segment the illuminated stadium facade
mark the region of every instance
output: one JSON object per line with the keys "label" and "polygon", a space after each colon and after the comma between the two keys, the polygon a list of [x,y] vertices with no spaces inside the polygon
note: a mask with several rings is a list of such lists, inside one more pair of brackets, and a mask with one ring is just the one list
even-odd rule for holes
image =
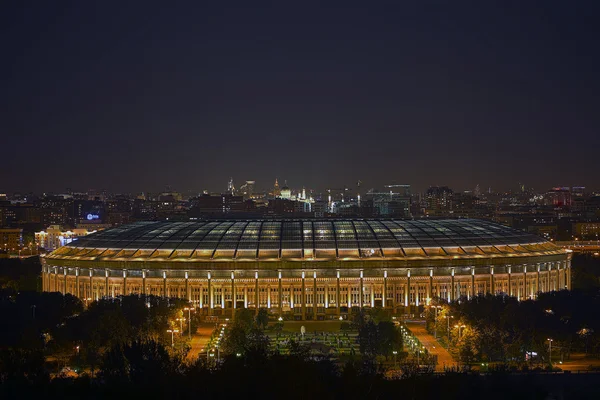
{"label": "illuminated stadium facade", "polygon": [[236,308],[268,308],[272,313],[294,319],[328,319],[344,317],[355,308],[381,306],[395,313],[415,312],[415,308],[437,297],[450,301],[483,293],[505,293],[522,299],[535,298],[537,293],[570,288],[570,254],[542,238],[486,221],[465,219],[416,221],[347,219],[333,220],[307,220],[276,220],[184,222],[144,222],[121,226],[82,237],[44,257],[42,266],[43,290],[70,293],[86,300],[130,294],[140,294],[186,298],[207,315],[232,316]]}

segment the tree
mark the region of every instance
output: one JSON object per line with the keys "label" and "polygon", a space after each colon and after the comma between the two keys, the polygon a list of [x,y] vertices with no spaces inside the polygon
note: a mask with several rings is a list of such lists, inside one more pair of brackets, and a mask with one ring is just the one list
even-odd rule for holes
{"label": "tree", "polygon": [[252,327],[254,323],[254,316],[251,310],[246,308],[242,308],[236,310],[234,325],[242,327],[244,330],[249,331]]}
{"label": "tree", "polygon": [[362,325],[359,329],[359,344],[360,352],[364,355],[373,357],[378,354],[379,342],[379,333],[377,327],[373,321],[368,321]]}
{"label": "tree", "polygon": [[256,323],[257,327],[262,329],[266,329],[269,319],[268,312],[266,308],[260,308],[256,317]]}
{"label": "tree", "polygon": [[396,327],[393,322],[387,321],[382,321],[377,324],[378,337],[378,341],[377,354],[387,356],[391,355],[394,350],[399,351],[402,349],[402,337],[400,333]]}
{"label": "tree", "polygon": [[243,325],[235,325],[228,329],[225,334],[223,342],[222,347],[223,352],[227,354],[244,354],[248,346],[248,340],[247,335],[249,331],[244,329]]}

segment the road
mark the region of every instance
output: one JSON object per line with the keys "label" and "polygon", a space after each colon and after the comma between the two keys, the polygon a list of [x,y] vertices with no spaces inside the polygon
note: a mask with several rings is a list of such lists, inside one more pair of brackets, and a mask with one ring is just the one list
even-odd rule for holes
{"label": "road", "polygon": [[192,336],[191,345],[191,349],[188,355],[187,360],[192,361],[198,357],[199,353],[204,352],[206,346],[212,333],[215,328],[215,323],[202,323],[196,330]]}
{"label": "road", "polygon": [[456,366],[456,362],[452,358],[449,352],[439,344],[434,337],[426,331],[425,325],[425,321],[406,321],[406,325],[410,330],[425,347],[431,355],[437,355],[437,360],[436,371],[443,371],[445,366]]}
{"label": "road", "polygon": [[595,358],[586,358],[584,354],[573,354],[569,360],[563,362],[562,364],[556,361],[556,360],[553,356],[553,362],[555,367],[561,368],[562,370],[577,371],[586,371],[590,370],[590,366],[596,368],[600,368],[600,360]]}

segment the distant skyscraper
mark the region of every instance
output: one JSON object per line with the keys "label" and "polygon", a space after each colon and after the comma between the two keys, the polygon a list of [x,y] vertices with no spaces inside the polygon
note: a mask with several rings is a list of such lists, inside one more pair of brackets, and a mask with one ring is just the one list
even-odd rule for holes
{"label": "distant skyscraper", "polygon": [[227,192],[232,195],[236,194],[235,193],[235,189],[233,181],[234,180],[230,177],[228,184]]}
{"label": "distant skyscraper", "polygon": [[444,215],[452,210],[452,201],[453,191],[446,186],[439,187],[433,186],[428,189],[426,194],[427,210],[427,214],[432,215]]}
{"label": "distant skyscraper", "polygon": [[240,191],[244,198],[244,199],[248,199],[251,198],[254,192],[255,181],[246,181],[246,183],[241,186],[240,187]]}

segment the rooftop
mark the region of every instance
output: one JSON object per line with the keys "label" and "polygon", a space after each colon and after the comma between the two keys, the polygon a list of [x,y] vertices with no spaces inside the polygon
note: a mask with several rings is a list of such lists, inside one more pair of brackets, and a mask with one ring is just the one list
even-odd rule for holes
{"label": "rooftop", "polygon": [[196,260],[229,259],[295,259],[407,257],[481,256],[524,255],[528,253],[544,253],[562,251],[558,247],[540,237],[487,221],[469,219],[435,220],[344,219],[332,220],[291,219],[287,220],[235,220],[192,222],[139,222],[101,231],[78,239],[50,254],[48,258],[87,259],[134,259],[138,260],[165,259],[192,259]]}

